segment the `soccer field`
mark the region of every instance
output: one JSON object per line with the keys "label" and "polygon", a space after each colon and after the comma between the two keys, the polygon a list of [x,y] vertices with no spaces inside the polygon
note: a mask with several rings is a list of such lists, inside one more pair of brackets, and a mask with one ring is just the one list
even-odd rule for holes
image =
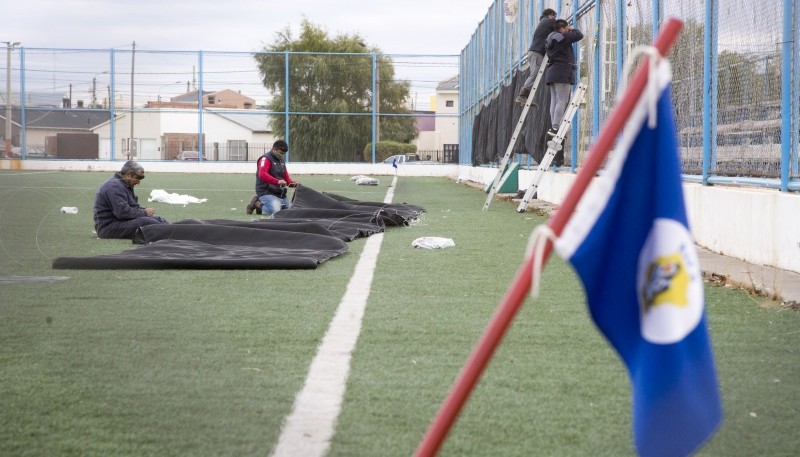
{"label": "soccer field", "polygon": [[[90,256],[132,249],[129,240],[98,240],[92,231],[92,206],[95,190],[112,173],[0,171],[0,456],[229,456],[269,455],[277,445],[283,425],[370,238],[349,242],[349,252],[308,270],[52,270],[51,260],[61,256]],[[480,211],[486,194],[448,179],[399,177],[392,202],[424,206],[427,212],[409,227],[389,227],[384,233],[328,456],[405,456],[412,455],[519,267],[532,229],[546,219],[533,213],[517,214],[513,202],[495,201],[487,212]],[[630,427],[630,388],[624,367],[594,327],[586,311],[583,290],[568,264],[553,256],[543,274],[540,297],[525,304],[441,450],[443,456],[533,456],[634,455]],[[698,456],[794,456],[800,453],[800,313],[729,288],[706,285],[706,305],[725,409],[723,426]],[[209,200],[188,206],[150,203],[167,220],[198,219],[253,220],[243,210],[253,191],[253,175],[149,173],[136,192],[142,204],[154,188]],[[381,175],[379,186],[357,186],[345,176],[294,176],[307,187],[363,201],[383,201],[393,179]],[[452,237],[456,247],[440,250],[415,250],[411,241],[422,236]],[[78,214],[62,214],[61,207],[78,207]]]}

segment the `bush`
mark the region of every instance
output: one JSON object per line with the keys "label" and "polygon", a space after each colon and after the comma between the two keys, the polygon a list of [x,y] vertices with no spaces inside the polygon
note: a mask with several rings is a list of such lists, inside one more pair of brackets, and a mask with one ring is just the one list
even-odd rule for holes
{"label": "bush", "polygon": [[[381,162],[389,157],[394,155],[411,154],[416,154],[417,150],[417,146],[413,144],[394,142],[396,141],[379,141],[376,145],[375,157],[376,163]],[[372,143],[368,143],[365,147],[363,153],[363,157],[366,162],[372,162]]]}

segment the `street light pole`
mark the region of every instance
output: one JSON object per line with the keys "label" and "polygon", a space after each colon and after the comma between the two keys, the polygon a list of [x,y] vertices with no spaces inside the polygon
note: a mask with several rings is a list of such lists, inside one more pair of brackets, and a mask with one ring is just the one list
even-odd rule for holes
{"label": "street light pole", "polygon": [[106,70],[107,71],[102,71],[101,73],[97,73],[93,76],[92,83],[91,92],[92,96],[92,100],[90,108],[93,109],[97,108],[97,96],[96,92],[97,86],[97,77],[98,75],[107,74],[110,72]]}
{"label": "street light pole", "polygon": [[7,46],[7,69],[6,100],[5,131],[5,153],[6,157],[12,157],[11,148],[12,150],[12,122],[11,93],[11,55],[12,49],[20,44],[20,42],[3,41]]}
{"label": "street light pole", "polygon": [[132,44],[131,77],[131,97],[130,116],[131,114],[130,123],[130,134],[128,156],[128,160],[136,159],[138,154],[138,150],[136,150],[136,146],[134,132],[134,86],[135,64],[135,40]]}
{"label": "street light pole", "polygon": [[160,93],[163,88],[177,84],[181,84],[183,82],[181,81],[175,81],[175,82],[159,86],[158,90],[157,101],[161,102],[161,97]]}

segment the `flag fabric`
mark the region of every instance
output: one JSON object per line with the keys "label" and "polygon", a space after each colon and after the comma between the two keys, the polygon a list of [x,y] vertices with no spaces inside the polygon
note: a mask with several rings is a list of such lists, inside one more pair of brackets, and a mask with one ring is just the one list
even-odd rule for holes
{"label": "flag fabric", "polygon": [[705,317],[703,284],[697,254],[689,228],[683,196],[677,145],[670,94],[671,72],[668,61],[662,59],[650,76],[655,82],[640,98],[602,175],[592,181],[555,245],[556,251],[573,265],[584,286],[591,317],[626,365],[632,387],[632,426],[636,449],[641,456],[679,456],[691,454],[712,436],[721,423],[723,415],[715,366]]}
{"label": "flag fabric", "polygon": [[392,165],[394,168],[398,168],[397,161],[396,157],[395,159],[394,157],[392,161]]}

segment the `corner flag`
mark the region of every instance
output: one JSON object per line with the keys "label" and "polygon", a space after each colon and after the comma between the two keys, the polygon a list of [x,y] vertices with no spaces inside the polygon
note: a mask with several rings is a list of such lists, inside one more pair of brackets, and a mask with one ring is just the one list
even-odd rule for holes
{"label": "corner flag", "polygon": [[714,361],[705,317],[703,284],[696,251],[685,211],[670,93],[671,68],[665,59],[648,76],[656,80],[639,98],[602,176],[594,179],[555,244],[555,249],[573,265],[585,288],[590,313],[596,325],[619,354],[627,368],[632,385],[634,442],[641,456],[678,456],[691,454],[712,436],[722,421],[722,410]]}
{"label": "corner flag", "polygon": [[392,165],[394,168],[398,168],[397,161],[397,160],[395,157],[392,161]]}

